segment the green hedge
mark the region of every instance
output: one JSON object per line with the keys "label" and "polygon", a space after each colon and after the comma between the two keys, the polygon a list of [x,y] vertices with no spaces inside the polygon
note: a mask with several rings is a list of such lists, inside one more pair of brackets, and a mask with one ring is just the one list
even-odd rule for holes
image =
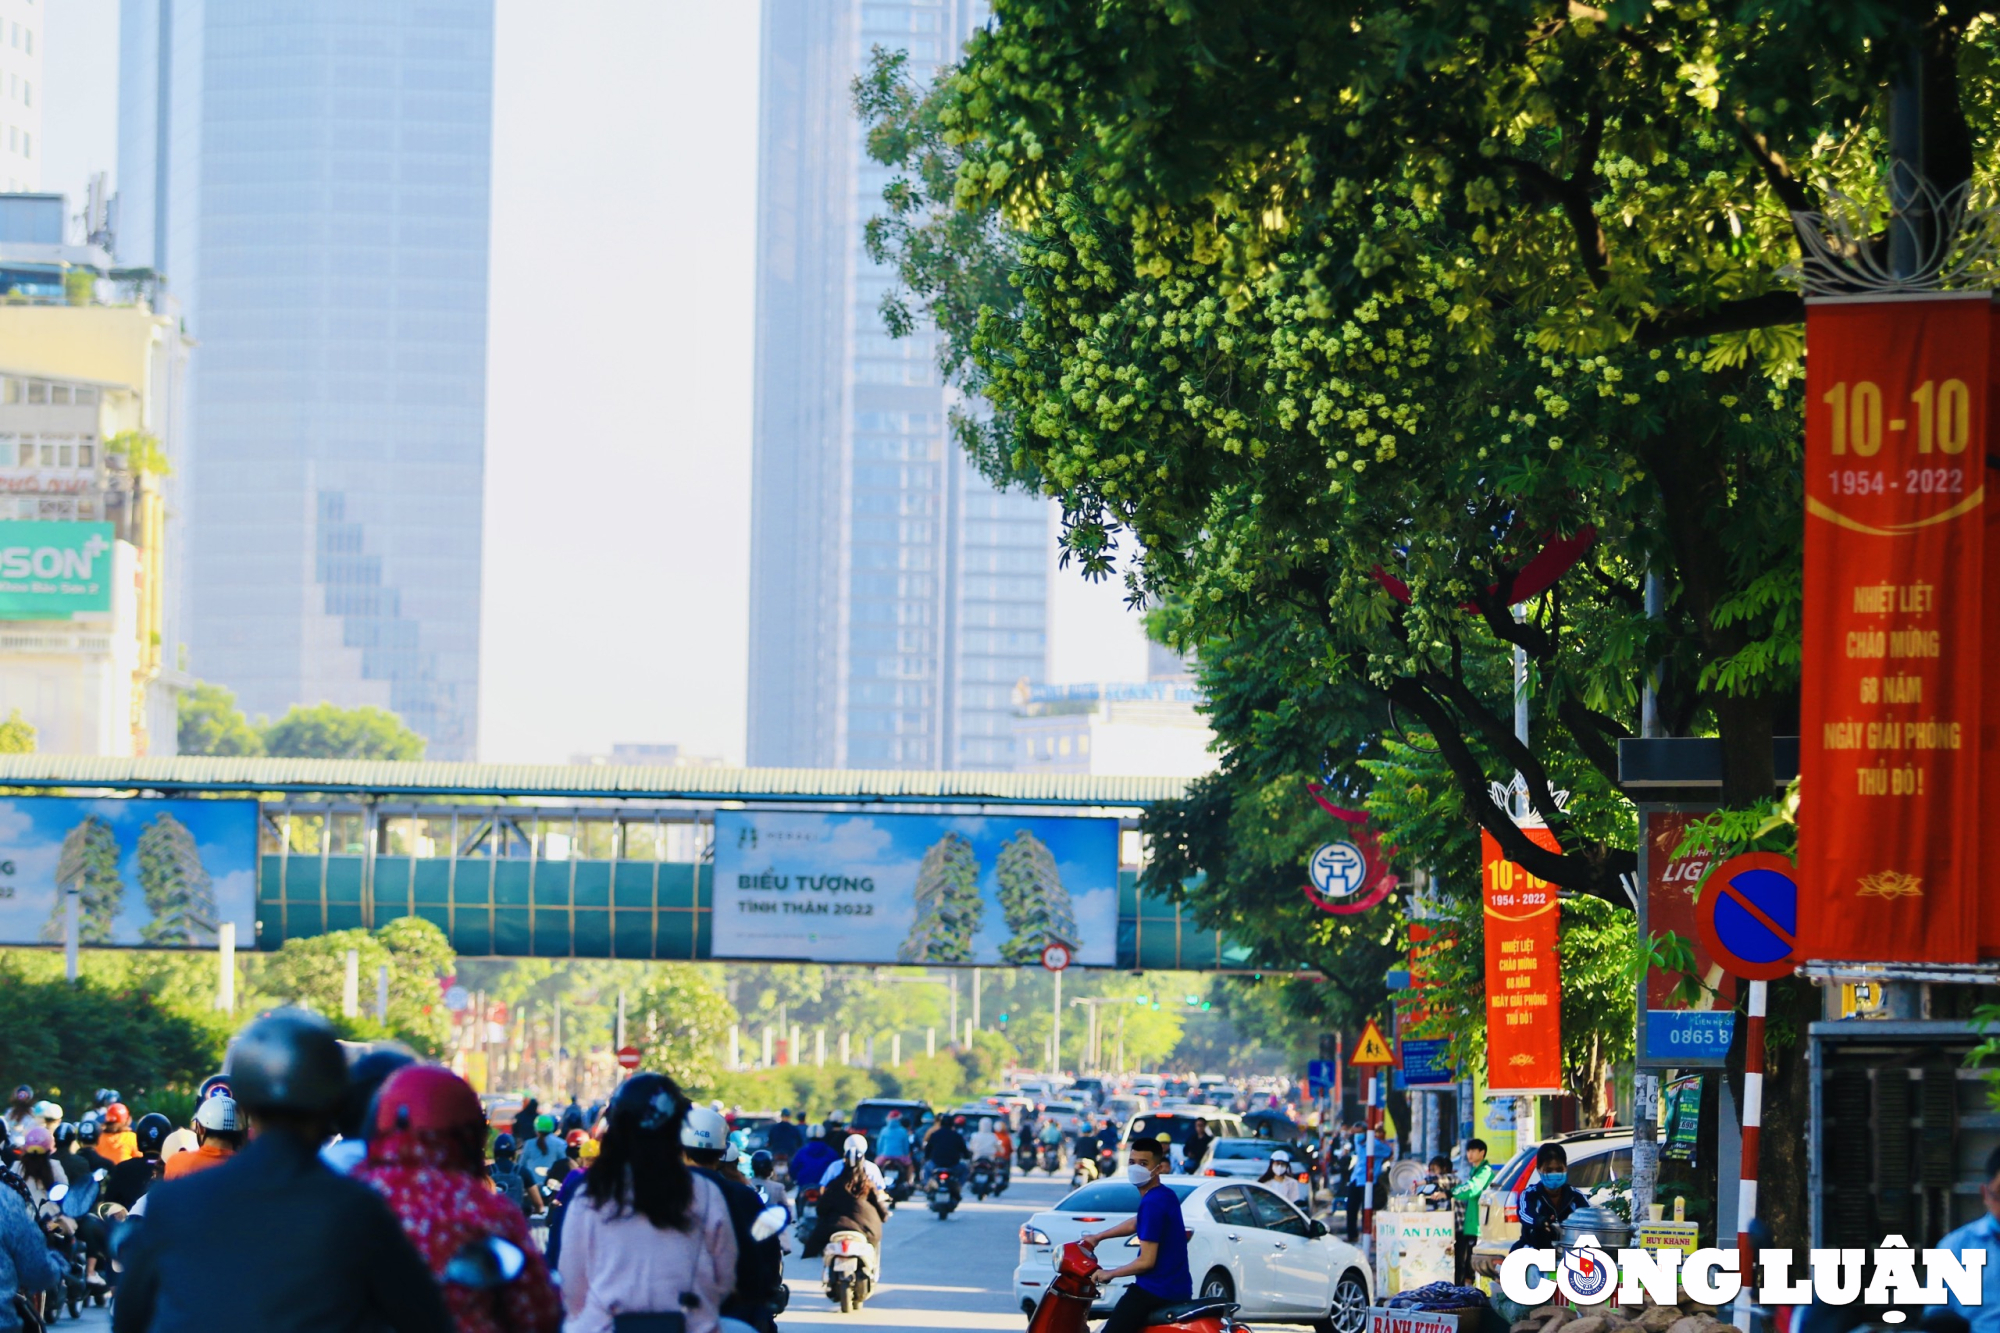
{"label": "green hedge", "polygon": [[719,1099],[731,1106],[760,1111],[788,1108],[816,1121],[835,1109],[848,1114],[859,1100],[872,1097],[900,1097],[922,1100],[943,1109],[983,1094],[997,1086],[1011,1050],[1002,1053],[1003,1041],[993,1034],[976,1034],[993,1040],[980,1042],[973,1051],[950,1051],[934,1056],[920,1056],[872,1070],[851,1067],[802,1065],[725,1073],[697,1095]]}
{"label": "green hedge", "polygon": [[113,986],[87,976],[74,985],[59,978],[51,980],[9,958],[0,958],[0,1084],[30,1083],[39,1096],[58,1101],[72,1120],[83,1113],[97,1087],[116,1088],[136,1115],[156,1108],[181,1124],[192,1110],[192,1093],[202,1079],[218,1070],[234,1024],[221,1014],[195,1014],[142,988]]}

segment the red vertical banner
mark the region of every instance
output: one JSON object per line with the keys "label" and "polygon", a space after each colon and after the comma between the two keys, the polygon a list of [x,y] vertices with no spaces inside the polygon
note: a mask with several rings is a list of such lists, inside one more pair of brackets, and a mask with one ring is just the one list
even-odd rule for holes
{"label": "red vertical banner", "polygon": [[[1493,835],[1481,831],[1488,1053],[1487,1091],[1496,1095],[1554,1095],[1563,1092],[1560,1037],[1560,988],[1558,942],[1558,897],[1554,887],[1504,858]],[[1560,849],[1547,828],[1533,825],[1522,830],[1531,841],[1553,852]]]}
{"label": "red vertical banner", "polygon": [[1993,309],[1989,293],[1809,302],[1807,384],[1798,956],[1811,959],[1959,963],[1977,961],[1980,930],[1976,883],[1981,845],[1981,660],[1985,637],[1985,483]]}

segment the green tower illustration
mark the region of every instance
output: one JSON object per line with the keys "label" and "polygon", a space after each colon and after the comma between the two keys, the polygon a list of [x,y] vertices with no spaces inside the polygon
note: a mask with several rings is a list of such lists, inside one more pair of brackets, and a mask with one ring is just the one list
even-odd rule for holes
{"label": "green tower illustration", "polygon": [[979,893],[979,864],[970,840],[953,831],[928,848],[920,864],[915,887],[916,919],[909,934],[897,952],[899,963],[968,963],[974,961],[973,941],[981,923],[983,905]]}
{"label": "green tower illustration", "polygon": [[213,947],[217,944],[218,923],[211,878],[201,861],[196,840],[186,826],[169,814],[162,813],[142,830],[137,845],[138,874],[141,888],[152,918],[140,931],[145,943],[161,946]]}
{"label": "green tower illustration", "polygon": [[1000,901],[1011,937],[1000,948],[1002,961],[1024,966],[1038,962],[1047,943],[1058,940],[1074,951],[1080,947],[1072,901],[1061,880],[1054,855],[1043,842],[1028,830],[1021,830],[1002,846],[995,865]]}

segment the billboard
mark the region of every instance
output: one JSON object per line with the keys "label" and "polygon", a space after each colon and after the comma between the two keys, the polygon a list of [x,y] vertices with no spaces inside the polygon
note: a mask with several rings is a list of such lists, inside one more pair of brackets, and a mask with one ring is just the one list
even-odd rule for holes
{"label": "billboard", "polygon": [[102,522],[0,521],[0,620],[62,620],[80,616],[103,615],[111,612],[114,525]]}
{"label": "billboard", "polygon": [[1116,819],[1050,817],[718,811],[715,820],[713,957],[897,964],[1026,965],[1038,962],[1047,942],[1062,941],[1078,966],[1115,965],[1118,895],[1118,827]]}
{"label": "billboard", "polygon": [[83,945],[164,948],[214,948],[222,922],[235,922],[239,940],[254,941],[258,806],[253,800],[130,799],[0,796],[0,945],[57,944],[64,940],[64,887],[78,885],[80,940]]}
{"label": "billboard", "polygon": [[1642,939],[1671,932],[1687,941],[1697,970],[1694,977],[1706,990],[1689,1002],[1681,973],[1648,967],[1640,996],[1638,1065],[1642,1068],[1687,1068],[1724,1063],[1735,1027],[1734,982],[1709,955],[1696,926],[1697,891],[1711,859],[1703,853],[1681,858],[1675,854],[1689,825],[1703,817],[1704,810],[1641,805],[1640,873],[1646,889],[1641,920]]}

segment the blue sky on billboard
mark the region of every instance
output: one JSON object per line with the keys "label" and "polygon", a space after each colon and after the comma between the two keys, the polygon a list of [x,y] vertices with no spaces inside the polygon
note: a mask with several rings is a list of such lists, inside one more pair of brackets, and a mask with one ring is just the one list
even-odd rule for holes
{"label": "blue sky on billboard", "polygon": [[[65,838],[91,818],[99,821],[100,867],[116,869],[108,877],[101,868],[97,894],[105,909],[101,933],[86,928],[85,943],[165,947],[212,947],[214,924],[232,920],[245,948],[254,941],[257,832],[255,802],[242,800],[103,799],[0,797],[0,944],[27,945],[57,942],[48,935],[58,913],[57,873]],[[185,929],[169,929],[167,900],[178,890],[190,890],[200,904]],[[142,863],[140,842],[151,829],[155,853]],[[115,864],[109,854],[115,842]]]}
{"label": "blue sky on billboard", "polygon": [[[894,963],[918,919],[917,880],[925,856],[952,834],[965,840],[975,863],[981,908],[967,963],[997,964],[1015,929],[1002,902],[999,867],[1003,849],[1026,833],[1047,849],[1072,913],[1078,965],[1113,966],[1117,931],[1118,828],[1115,820],[1060,817],[805,814],[786,812],[722,811],[716,821],[715,955]],[[742,877],[783,880],[782,887],[754,888],[741,884]],[[848,882],[837,890],[822,881],[829,875]],[[825,903],[826,912],[805,912],[804,905]]]}

